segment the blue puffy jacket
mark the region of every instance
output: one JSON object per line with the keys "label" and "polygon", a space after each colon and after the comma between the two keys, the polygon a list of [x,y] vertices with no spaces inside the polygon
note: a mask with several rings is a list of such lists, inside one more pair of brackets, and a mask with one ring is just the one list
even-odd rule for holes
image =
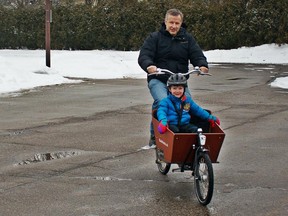
{"label": "blue puffy jacket", "polygon": [[191,118],[190,114],[197,116],[204,120],[208,120],[212,117],[211,116],[207,111],[203,109],[193,101],[191,97],[183,96],[181,97],[183,98],[178,98],[174,96],[170,94],[160,102],[157,112],[157,117],[159,121],[162,121],[162,124],[167,125],[167,124],[178,125],[178,115],[173,104],[174,103],[177,109],[181,111],[181,106],[183,106],[182,118],[181,119],[180,125],[184,125],[189,123]]}

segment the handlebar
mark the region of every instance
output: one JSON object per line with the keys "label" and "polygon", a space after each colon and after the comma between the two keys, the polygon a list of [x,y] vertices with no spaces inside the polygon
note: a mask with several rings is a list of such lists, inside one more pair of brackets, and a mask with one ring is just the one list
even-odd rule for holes
{"label": "handlebar", "polygon": [[[183,75],[184,75],[184,76],[195,73],[195,74],[200,75],[205,75],[212,76],[212,74],[208,73],[206,73],[202,72],[198,66],[197,66],[192,70],[191,70],[186,73],[178,73]],[[161,75],[166,74],[171,75],[175,74],[175,73],[169,70],[165,69],[157,68],[157,72],[148,74],[148,76],[155,75]]]}

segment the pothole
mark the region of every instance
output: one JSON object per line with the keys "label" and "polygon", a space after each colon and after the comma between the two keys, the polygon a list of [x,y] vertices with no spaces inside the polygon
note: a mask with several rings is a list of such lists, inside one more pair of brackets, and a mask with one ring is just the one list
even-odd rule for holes
{"label": "pothole", "polygon": [[11,136],[16,136],[21,135],[25,133],[25,130],[16,130],[10,133]]}
{"label": "pothole", "polygon": [[38,153],[36,154],[32,157],[22,161],[17,164],[20,165],[26,165],[26,164],[42,162],[47,161],[58,159],[61,159],[78,155],[80,154],[80,152],[74,151],[63,151],[63,152],[45,153]]}

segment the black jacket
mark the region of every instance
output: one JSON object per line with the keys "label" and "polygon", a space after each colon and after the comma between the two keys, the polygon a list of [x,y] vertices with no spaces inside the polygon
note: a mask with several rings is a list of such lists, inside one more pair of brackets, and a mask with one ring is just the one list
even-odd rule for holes
{"label": "black jacket", "polygon": [[[141,48],[140,53],[138,59],[138,63],[143,70],[147,72],[147,66],[154,65],[159,68],[167,69],[175,73],[184,73],[188,72],[189,61],[194,66],[204,66],[208,68],[208,64],[204,55],[201,49],[191,34],[187,33],[185,28],[181,27],[179,31],[176,36],[172,36],[166,29],[164,22],[161,28],[158,32],[154,32],[149,35],[144,42],[143,46]],[[156,76],[152,75],[147,77],[148,81],[154,78],[158,79],[165,83],[166,83],[170,75],[160,75]]]}

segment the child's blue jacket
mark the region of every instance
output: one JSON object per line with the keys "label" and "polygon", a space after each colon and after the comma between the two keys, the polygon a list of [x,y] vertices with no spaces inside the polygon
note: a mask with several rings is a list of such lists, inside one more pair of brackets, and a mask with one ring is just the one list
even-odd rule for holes
{"label": "child's blue jacket", "polygon": [[203,109],[193,101],[191,97],[183,96],[181,97],[183,98],[178,98],[174,96],[170,94],[165,98],[161,100],[157,111],[157,117],[159,121],[162,121],[162,124],[167,125],[167,124],[178,125],[178,115],[173,104],[174,103],[177,109],[180,110],[182,105],[183,107],[182,117],[181,120],[180,125],[184,125],[189,123],[191,118],[190,114],[193,115],[197,116],[204,120],[209,120],[210,115],[207,111]]}

